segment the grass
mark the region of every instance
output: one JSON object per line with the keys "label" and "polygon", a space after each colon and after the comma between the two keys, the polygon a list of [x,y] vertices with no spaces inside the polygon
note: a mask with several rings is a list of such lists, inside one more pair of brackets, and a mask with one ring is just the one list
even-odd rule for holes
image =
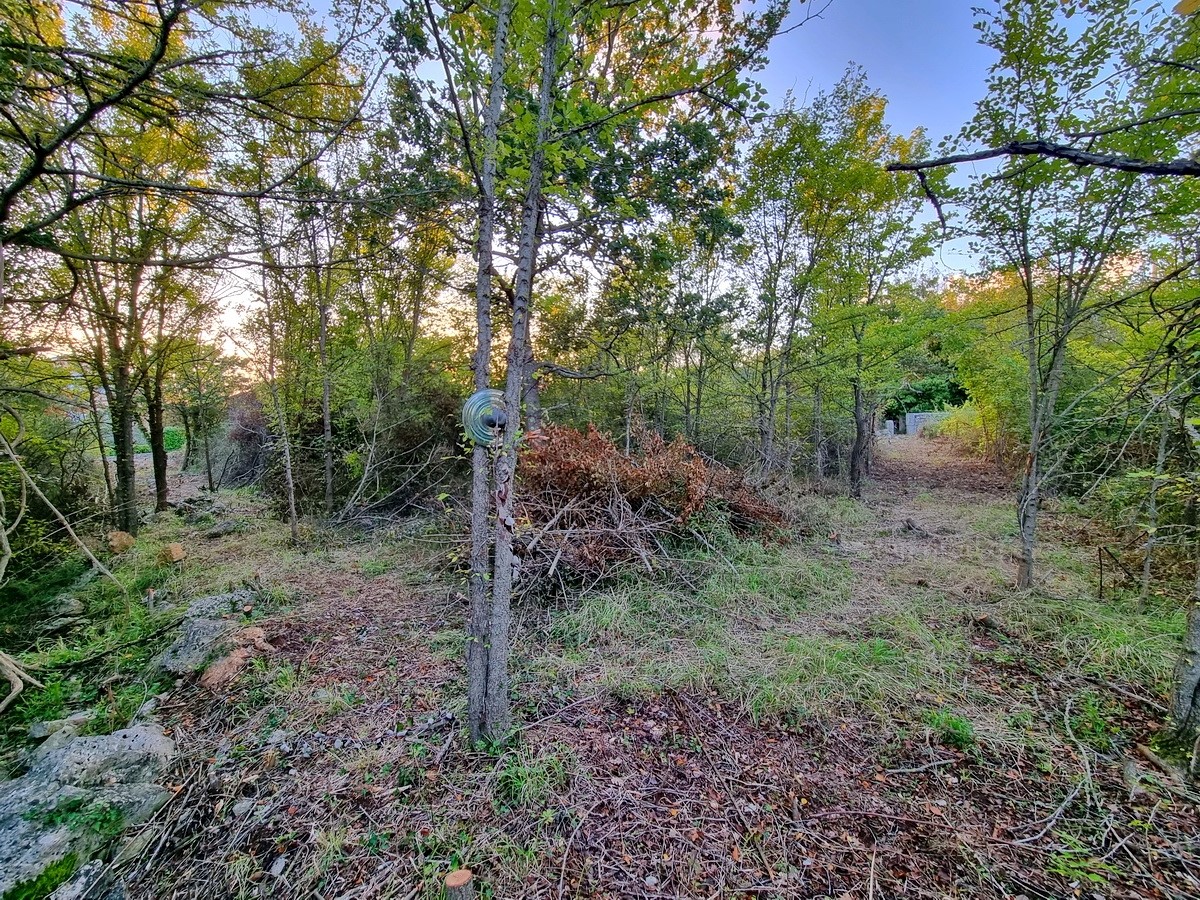
{"label": "grass", "polygon": [[[573,604],[552,614],[548,627],[525,639],[534,650],[526,677],[557,683],[593,680],[622,696],[641,697],[671,688],[711,691],[739,701],[755,719],[855,718],[865,713],[879,720],[924,725],[938,741],[961,750],[980,744],[1016,748],[1041,741],[1019,683],[1011,686],[1003,709],[976,670],[978,665],[1024,665],[1031,651],[1045,664],[1093,677],[1150,686],[1158,694],[1166,690],[1183,626],[1183,612],[1140,613],[1133,598],[1096,600],[1084,551],[1044,541],[1040,570],[1050,593],[1019,593],[1011,588],[1012,509],[1007,499],[972,498],[957,503],[933,494],[912,499],[922,526],[937,536],[912,537],[898,548],[894,529],[880,529],[881,515],[861,504],[813,496],[802,504],[810,517],[828,516],[828,524],[807,545],[767,546],[722,538],[714,542],[727,558],[693,556],[682,571],[695,585],[666,586],[635,579],[577,599]],[[1099,747],[1114,738],[1094,697],[1074,700],[1079,737]],[[1019,639],[984,653],[976,646],[972,620],[985,612]],[[838,530],[847,549],[832,547],[825,536]]]}

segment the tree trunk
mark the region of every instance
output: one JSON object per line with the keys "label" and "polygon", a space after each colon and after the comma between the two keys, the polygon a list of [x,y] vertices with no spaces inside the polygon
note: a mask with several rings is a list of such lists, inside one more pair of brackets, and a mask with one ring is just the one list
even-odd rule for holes
{"label": "tree trunk", "polygon": [[112,472],[108,458],[108,449],[106,445],[102,421],[96,401],[96,389],[88,383],[88,394],[89,406],[93,427],[96,432],[110,518],[115,522],[116,497]]}
{"label": "tree trunk", "polygon": [[1173,728],[1178,738],[1192,740],[1200,728],[1200,552],[1197,552],[1196,576],[1193,601],[1188,610],[1183,646],[1174,671],[1174,683],[1171,712]]}
{"label": "tree trunk", "polygon": [[[488,387],[492,336],[491,313],[491,288],[495,218],[495,189],[499,123],[503,113],[505,58],[514,0],[499,0],[491,64],[488,105],[484,109],[479,194],[479,229],[477,245],[476,296],[477,341],[473,364],[474,386],[477,391]],[[488,592],[490,578],[491,512],[489,450],[477,444],[472,451],[471,528],[470,573],[468,578],[469,608],[467,627],[468,727],[472,743],[492,734],[487,715],[487,692],[491,614]]]}
{"label": "tree trunk", "polygon": [[[215,491],[216,487],[214,480],[213,469],[210,448],[210,439],[211,429],[206,429],[203,436],[203,444],[205,467],[209,492]],[[290,458],[287,462],[287,471],[286,475],[289,481],[288,489],[294,514],[294,493],[290,483]]]}
{"label": "tree trunk", "polygon": [[164,409],[162,386],[163,375],[161,366],[157,366],[153,377],[146,377],[143,386],[147,409],[147,435],[151,451],[155,494],[155,512],[166,511],[169,507],[169,489],[167,475],[168,460],[165,445]]}
{"label": "tree trunk", "polygon": [[538,237],[542,198],[545,149],[553,104],[553,90],[560,36],[557,1],[551,0],[546,13],[546,29],[542,52],[537,124],[524,203],[513,302],[513,322],[507,361],[505,404],[508,414],[502,443],[495,468],[495,491],[497,515],[492,587],[492,598],[485,706],[485,736],[494,741],[507,739],[511,726],[510,681],[508,667],[510,651],[511,599],[514,570],[513,542],[515,525],[514,511],[518,441],[521,431],[521,399],[529,337],[533,283],[538,252]]}
{"label": "tree trunk", "polygon": [[334,468],[331,411],[331,377],[327,350],[329,307],[327,302],[323,298],[319,312],[320,319],[319,328],[319,353],[322,372],[322,408],[324,471],[324,508],[326,517],[331,517],[333,512],[333,472]]}
{"label": "tree trunk", "polygon": [[866,473],[866,463],[871,435],[869,417],[866,408],[864,394],[860,381],[857,377],[853,384],[853,411],[855,423],[855,436],[851,451],[850,466],[850,479],[851,495],[856,498],[861,496],[862,483]]}
{"label": "tree trunk", "polygon": [[822,413],[822,392],[820,382],[814,386],[812,439],[814,447],[814,461],[816,478],[824,478],[826,463],[825,458]]}
{"label": "tree trunk", "polygon": [[1147,509],[1147,526],[1142,573],[1141,587],[1138,606],[1143,609],[1148,599],[1151,585],[1153,552],[1156,543],[1158,519],[1158,493],[1162,486],[1165,467],[1170,418],[1168,414],[1164,412],[1159,438],[1154,476],[1149,493]]}
{"label": "tree trunk", "polygon": [[194,452],[193,444],[194,440],[194,436],[191,421],[191,415],[187,407],[183,406],[180,410],[180,415],[185,433],[184,454],[181,471],[186,472],[191,465]]}
{"label": "tree trunk", "polygon": [[115,373],[112,389],[108,396],[114,444],[116,491],[115,516],[117,528],[136,536],[138,527],[138,520],[136,500],[136,473],[134,447],[134,413],[130,374],[124,366]]}

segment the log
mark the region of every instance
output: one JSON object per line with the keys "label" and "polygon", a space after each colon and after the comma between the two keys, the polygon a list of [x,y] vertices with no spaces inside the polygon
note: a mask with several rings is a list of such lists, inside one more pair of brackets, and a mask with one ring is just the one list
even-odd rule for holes
{"label": "log", "polygon": [[475,893],[473,882],[473,872],[469,869],[460,869],[452,872],[446,877],[445,882],[447,900],[473,900]]}

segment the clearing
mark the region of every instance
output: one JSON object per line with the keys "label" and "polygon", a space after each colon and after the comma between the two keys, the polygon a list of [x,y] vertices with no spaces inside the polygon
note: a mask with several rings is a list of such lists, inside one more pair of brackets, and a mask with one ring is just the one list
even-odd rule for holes
{"label": "clearing", "polygon": [[1120,592],[1097,600],[1096,543],[1087,523],[1048,508],[1044,528],[1045,589],[1032,597],[1011,590],[1014,521],[1007,479],[930,441],[882,441],[876,475],[865,502],[809,496],[794,501],[806,535],[765,547],[716,534],[709,554],[682,559],[668,585],[637,579],[520,612],[514,651],[521,732],[511,748],[469,749],[462,738],[464,601],[444,560],[458,544],[445,522],[415,520],[371,535],[322,532],[297,551],[248,495],[224,495],[241,530],[212,539],[173,516],[151,530],[123,565],[152,567],[157,542],[183,541],[190,559],[164,586],[185,597],[243,581],[266,586],[253,616],[272,648],[216,692],[182,683],[158,707],[181,751],[173,797],[112,866],[130,897],[437,898],[447,872],[469,865],[489,897],[1114,897],[1179,898],[1200,896],[1196,806],[1139,750],[1155,733],[1183,618],[1162,608],[1142,612]]}

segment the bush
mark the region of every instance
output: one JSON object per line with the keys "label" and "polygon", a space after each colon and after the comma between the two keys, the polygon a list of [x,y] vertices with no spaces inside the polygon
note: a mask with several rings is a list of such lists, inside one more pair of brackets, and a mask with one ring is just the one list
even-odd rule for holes
{"label": "bush", "polygon": [[168,426],[164,428],[164,446],[167,452],[171,452],[183,449],[185,445],[185,434],[182,428],[175,426]]}

